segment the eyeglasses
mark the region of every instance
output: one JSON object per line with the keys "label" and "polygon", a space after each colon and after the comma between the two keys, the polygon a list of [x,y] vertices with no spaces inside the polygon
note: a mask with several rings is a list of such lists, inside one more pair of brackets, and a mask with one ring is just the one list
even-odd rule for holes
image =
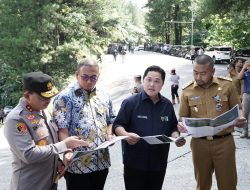
{"label": "eyeglasses", "polygon": [[81,77],[81,80],[86,81],[90,80],[91,82],[95,82],[98,80],[98,76],[96,75],[94,75],[90,76],[85,74],[79,77]]}

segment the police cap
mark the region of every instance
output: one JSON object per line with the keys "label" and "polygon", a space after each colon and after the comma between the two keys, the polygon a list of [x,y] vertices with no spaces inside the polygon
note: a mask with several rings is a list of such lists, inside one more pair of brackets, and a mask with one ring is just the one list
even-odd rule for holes
{"label": "police cap", "polygon": [[23,89],[25,90],[29,90],[29,91],[38,93],[41,96],[46,98],[50,98],[54,96],[58,93],[58,91],[54,86],[52,82],[52,77],[51,77],[48,75],[41,72],[29,72],[31,73],[24,74],[23,77]]}

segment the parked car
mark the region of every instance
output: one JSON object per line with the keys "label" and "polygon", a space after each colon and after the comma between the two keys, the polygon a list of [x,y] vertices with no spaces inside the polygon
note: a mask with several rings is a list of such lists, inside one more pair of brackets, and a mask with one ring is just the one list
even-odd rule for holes
{"label": "parked car", "polygon": [[144,45],[138,45],[138,46],[137,50],[140,51],[140,50],[144,50]]}
{"label": "parked car", "polygon": [[4,111],[4,115],[7,116],[9,112],[13,109],[13,106],[5,106],[3,110]]}
{"label": "parked car", "polygon": [[250,61],[250,47],[244,47],[246,48],[241,48],[235,51],[234,55],[233,55],[232,59],[242,59]]}
{"label": "parked car", "polygon": [[205,50],[204,54],[205,54],[211,57],[214,61],[214,63],[216,63],[225,62],[230,63],[231,57],[231,53],[232,49],[231,47],[221,46],[213,46],[215,47],[210,47]]}

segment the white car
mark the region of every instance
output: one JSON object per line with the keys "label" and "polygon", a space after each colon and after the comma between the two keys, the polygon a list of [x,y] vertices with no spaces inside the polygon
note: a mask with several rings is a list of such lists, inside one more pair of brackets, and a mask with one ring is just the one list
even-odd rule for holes
{"label": "white car", "polygon": [[231,53],[232,49],[231,47],[221,46],[213,46],[215,47],[210,47],[205,50],[204,54],[205,54],[211,57],[214,61],[214,63],[216,63],[225,62],[230,63],[231,57]]}

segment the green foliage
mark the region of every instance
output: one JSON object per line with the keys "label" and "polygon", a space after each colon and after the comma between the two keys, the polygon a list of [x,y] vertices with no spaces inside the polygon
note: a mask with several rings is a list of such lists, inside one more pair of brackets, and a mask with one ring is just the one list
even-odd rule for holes
{"label": "green foliage", "polygon": [[[208,45],[228,45],[234,47],[234,48],[245,47],[250,45],[250,32],[249,28],[250,20],[250,12],[245,10],[249,9],[249,2],[244,0],[237,2],[232,0],[228,1],[222,1],[224,2],[218,1],[211,1],[202,0],[197,8],[197,12],[203,13],[197,15],[203,25],[199,26],[205,30],[206,30],[206,34],[203,39],[204,43]],[[201,12],[200,10],[204,8],[206,2],[207,3],[207,7],[206,11]],[[217,8],[218,3],[222,3]]]}
{"label": "green foliage", "polygon": [[190,44],[191,34],[191,24],[174,24],[165,21],[185,21],[183,22],[191,21],[191,9],[194,13],[194,45],[229,45],[236,48],[250,46],[250,40],[249,35],[250,11],[249,0],[175,0],[177,1],[170,0],[149,0],[147,6],[149,10],[146,16],[146,28],[152,38],[156,41],[166,42],[165,41],[166,32],[170,34],[170,40],[171,44]]}
{"label": "green foliage", "polygon": [[[146,16],[146,28],[149,33],[152,37],[158,41],[165,42],[166,38],[166,33],[169,33],[171,38],[171,44],[186,44],[184,43],[190,44],[191,23],[172,23],[169,21],[178,21],[191,22],[191,11],[189,7],[191,3],[190,0],[153,0],[149,0],[146,6],[149,10]],[[183,41],[182,37],[189,36],[189,40],[188,38],[187,41]]]}
{"label": "green foliage", "polygon": [[134,5],[124,0],[46,0],[42,1],[26,0],[0,0],[0,72],[1,72],[0,79],[1,84],[0,91],[0,105],[13,105],[17,103],[18,99],[21,95],[21,80],[23,73],[34,71],[42,71],[51,75],[54,79],[58,87],[62,88],[68,77],[73,74],[78,61],[85,57],[91,57],[98,58],[106,50],[107,46],[110,42],[117,41],[125,42],[138,40],[144,33],[141,20],[142,14],[140,10]]}

